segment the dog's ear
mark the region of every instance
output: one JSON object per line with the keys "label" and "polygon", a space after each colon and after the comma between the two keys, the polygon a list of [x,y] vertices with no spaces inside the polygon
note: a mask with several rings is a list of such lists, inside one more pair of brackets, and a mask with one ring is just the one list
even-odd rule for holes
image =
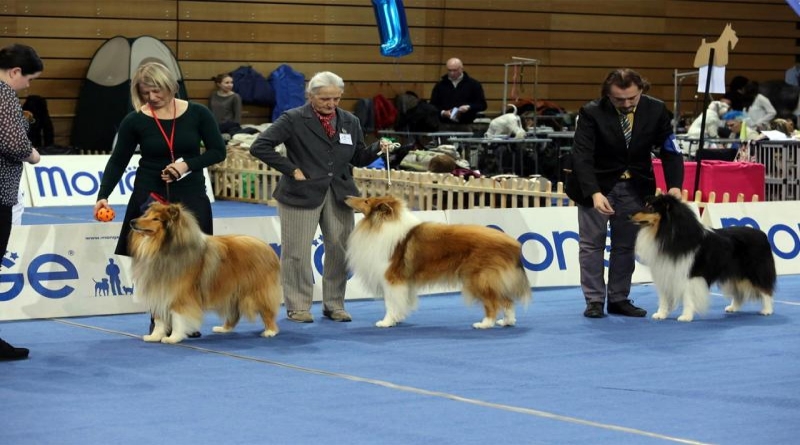
{"label": "dog's ear", "polygon": [[386,202],[381,202],[376,208],[377,212],[382,215],[392,215],[394,212],[393,206]]}
{"label": "dog's ear", "polygon": [[176,221],[180,217],[181,211],[181,206],[173,204],[169,205],[168,205],[166,210],[168,215],[169,221]]}

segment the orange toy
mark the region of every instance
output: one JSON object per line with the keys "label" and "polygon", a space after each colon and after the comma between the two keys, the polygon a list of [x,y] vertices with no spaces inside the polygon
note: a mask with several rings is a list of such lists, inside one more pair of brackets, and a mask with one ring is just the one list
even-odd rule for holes
{"label": "orange toy", "polygon": [[115,217],[115,213],[113,209],[109,207],[110,208],[101,208],[96,212],[95,217],[98,221],[107,222],[112,221]]}

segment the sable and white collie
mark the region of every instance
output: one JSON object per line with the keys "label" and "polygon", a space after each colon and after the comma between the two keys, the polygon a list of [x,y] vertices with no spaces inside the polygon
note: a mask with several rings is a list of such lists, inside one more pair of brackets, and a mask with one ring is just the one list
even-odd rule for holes
{"label": "sable and white collie", "polygon": [[137,295],[143,299],[155,320],[155,326],[152,333],[142,338],[148,342],[178,343],[201,327],[204,310],[214,310],[223,318],[225,324],[213,328],[213,332],[224,333],[232,331],[242,315],[251,320],[260,315],[266,327],[260,336],[273,338],[279,331],[276,321],[282,298],[279,274],[279,260],[273,249],[266,243],[254,237],[241,235],[210,236],[202,232],[194,216],[180,204],[162,204],[155,201],[140,218],[131,220],[130,250]]}
{"label": "sable and white collie", "polygon": [[652,318],[658,320],[665,319],[680,303],[684,307],[678,321],[693,321],[694,313],[704,313],[709,307],[710,285],[717,283],[725,296],[733,301],[725,308],[725,312],[736,312],[746,300],[761,301],[761,315],[773,314],[773,295],[776,279],[775,263],[767,236],[762,231],[749,227],[732,227],[720,229],[711,229],[704,226],[690,207],[673,196],[664,194],[647,200],[645,208],[631,216],[631,220],[641,226],[636,240],[636,252],[642,262],[649,266],[658,294],[659,306]]}
{"label": "sable and white collie", "polygon": [[531,296],[531,289],[521,262],[521,246],[518,241],[498,230],[476,225],[452,225],[429,222],[420,222],[403,201],[391,196],[369,198],[351,197],[345,201],[350,207],[364,215],[355,228],[349,240],[347,254],[351,269],[369,288],[383,293],[386,311],[384,318],[375,324],[379,327],[391,327],[404,320],[411,311],[415,309],[418,301],[417,291],[423,287],[444,284],[461,284],[466,302],[480,301],[486,311],[483,320],[473,324],[473,328],[486,329],[495,325],[512,326],[516,323],[515,302],[529,303]]}

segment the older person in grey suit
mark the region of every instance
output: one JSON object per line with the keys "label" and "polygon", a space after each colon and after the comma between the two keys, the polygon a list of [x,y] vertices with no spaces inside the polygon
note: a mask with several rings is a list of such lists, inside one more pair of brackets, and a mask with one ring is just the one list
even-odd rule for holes
{"label": "older person in grey suit", "polygon": [[[313,299],[313,288],[311,262],[311,245],[318,225],[321,229],[325,253],[323,268],[323,316],[335,321],[350,322],[352,317],[343,309],[347,277],[346,242],[355,225],[353,211],[343,203],[347,196],[359,195],[351,174],[351,166],[364,166],[374,161],[381,153],[389,148],[387,142],[376,142],[369,147],[365,145],[359,119],[352,114],[337,107],[344,90],[344,80],[332,72],[319,72],[310,79],[306,91],[308,101],[305,105],[286,111],[256,139],[249,150],[252,155],[283,174],[275,191],[281,227],[281,275],[288,320],[309,324],[314,321],[310,311]],[[283,142],[286,148],[286,156],[281,156],[274,148]]]}

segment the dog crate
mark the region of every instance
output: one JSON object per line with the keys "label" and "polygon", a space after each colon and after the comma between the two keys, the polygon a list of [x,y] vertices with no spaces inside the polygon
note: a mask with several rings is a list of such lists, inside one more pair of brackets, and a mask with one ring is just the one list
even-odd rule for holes
{"label": "dog crate", "polygon": [[752,161],[765,165],[765,200],[770,201],[800,200],[800,141],[789,141],[760,141],[751,145],[751,151]]}

